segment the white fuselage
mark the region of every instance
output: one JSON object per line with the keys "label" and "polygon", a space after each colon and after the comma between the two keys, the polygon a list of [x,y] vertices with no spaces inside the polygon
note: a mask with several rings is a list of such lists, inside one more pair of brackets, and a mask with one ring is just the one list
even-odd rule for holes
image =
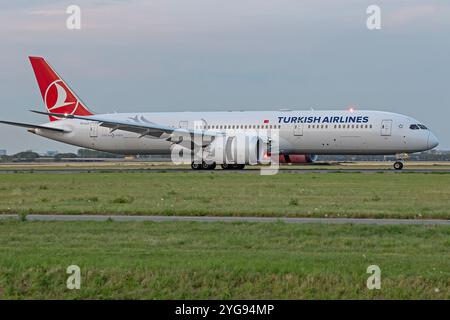
{"label": "white fuselage", "polygon": [[[269,111],[215,112],[178,112],[156,113],[119,113],[101,115],[110,119],[127,119],[135,117],[143,117],[148,121],[176,128],[200,129],[219,132],[225,132],[230,135],[243,134],[252,134],[256,131],[279,130],[279,145],[280,153],[287,154],[390,154],[409,153],[427,150],[435,147],[439,143],[431,131],[425,128],[412,129],[410,125],[416,125],[421,123],[410,117],[399,114],[377,111],[361,111]],[[47,138],[82,147],[121,154],[167,154],[171,152],[171,143],[165,139],[119,130],[113,130],[101,126],[99,122],[73,119],[63,119],[45,124],[45,126],[56,127],[69,131],[63,133],[40,129],[34,129],[35,133]]]}

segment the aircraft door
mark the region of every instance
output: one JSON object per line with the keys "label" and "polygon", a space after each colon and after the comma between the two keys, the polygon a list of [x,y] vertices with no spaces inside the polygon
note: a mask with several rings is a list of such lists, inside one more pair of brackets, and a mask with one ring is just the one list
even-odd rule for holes
{"label": "aircraft door", "polygon": [[298,123],[294,125],[294,136],[303,136],[303,125],[302,123]]}
{"label": "aircraft door", "polygon": [[381,127],[381,136],[391,136],[392,126],[392,120],[382,120]]}
{"label": "aircraft door", "polygon": [[90,129],[89,133],[91,138],[96,138],[98,135],[98,122],[92,121],[94,122],[90,122]]}

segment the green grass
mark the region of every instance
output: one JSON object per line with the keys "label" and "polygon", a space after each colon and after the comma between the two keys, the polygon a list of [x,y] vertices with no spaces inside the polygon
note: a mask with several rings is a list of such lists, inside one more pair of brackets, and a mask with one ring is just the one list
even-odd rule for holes
{"label": "green grass", "polygon": [[0,175],[0,213],[107,214],[189,215],[242,216],[352,217],[429,218],[450,218],[450,174],[429,173],[332,173],[280,174],[273,176],[261,176],[255,173],[222,173],[218,172],[207,173],[177,172],[155,173],[83,173],[49,174],[29,173]]}
{"label": "green grass", "polygon": [[[7,299],[71,299],[75,298],[86,299],[212,299],[339,299],[343,298],[358,299],[450,299],[450,293],[450,239],[450,228],[443,226],[400,226],[301,224],[269,223],[134,222],[26,222],[2,220],[0,224],[0,298]],[[73,263],[81,268],[81,290],[66,289],[66,268]],[[381,290],[367,290],[367,266],[374,264],[381,268]]]}

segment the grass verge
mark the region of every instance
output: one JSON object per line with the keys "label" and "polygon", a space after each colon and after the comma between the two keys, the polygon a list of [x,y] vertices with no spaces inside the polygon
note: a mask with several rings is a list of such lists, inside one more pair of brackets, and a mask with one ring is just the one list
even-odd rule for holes
{"label": "grass verge", "polygon": [[29,173],[0,175],[0,213],[101,214],[183,215],[244,216],[332,217],[409,218],[450,218],[450,178],[449,174],[401,173],[334,173],[280,174],[273,176],[262,176],[255,174],[229,173],[160,172],[158,173],[83,173],[49,174]]}
{"label": "grass verge", "polygon": [[[443,226],[395,226],[262,223],[136,222],[62,222],[0,221],[0,299],[93,299],[274,299],[450,299],[450,294],[450,228]],[[66,289],[66,267],[74,264],[81,268],[81,290]],[[381,268],[381,290],[367,290],[367,266],[376,264]]]}

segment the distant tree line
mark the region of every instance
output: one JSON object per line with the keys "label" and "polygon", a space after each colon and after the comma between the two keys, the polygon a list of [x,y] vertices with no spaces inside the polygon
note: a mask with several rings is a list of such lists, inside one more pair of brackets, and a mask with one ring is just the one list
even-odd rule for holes
{"label": "distant tree line", "polygon": [[0,156],[0,162],[31,162],[38,161],[38,159],[51,159],[55,161],[60,161],[63,159],[72,159],[81,158],[79,159],[88,158],[122,158],[125,156],[105,152],[87,149],[78,149],[77,153],[58,153],[55,155],[50,157],[48,156],[42,156],[35,152],[31,151],[25,151],[17,153],[13,155],[6,155]]}
{"label": "distant tree line", "polygon": [[125,156],[116,154],[105,152],[88,149],[78,149],[77,154],[78,157],[81,158],[122,158]]}

